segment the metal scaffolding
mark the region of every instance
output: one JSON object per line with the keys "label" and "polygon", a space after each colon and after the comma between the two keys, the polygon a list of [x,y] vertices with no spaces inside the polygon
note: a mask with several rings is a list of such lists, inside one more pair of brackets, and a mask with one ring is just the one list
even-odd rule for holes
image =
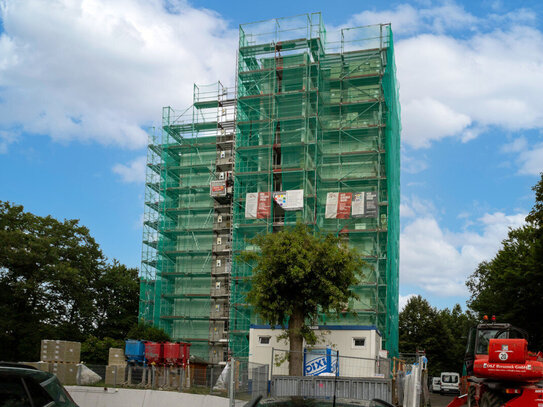
{"label": "metal scaffolding", "polygon": [[[252,267],[235,256],[244,250],[253,250],[249,242],[252,237],[302,222],[319,232],[338,234],[365,258],[364,281],[354,288],[361,298],[349,305],[355,312],[334,320],[320,315],[318,324],[375,325],[383,335],[384,346],[394,357],[398,346],[399,160],[400,115],[391,29],[389,23],[326,34],[320,13],[240,25],[235,96],[219,83],[212,88],[194,86],[194,104],[179,116],[169,107],[163,110],[162,138],[153,135],[149,144],[140,317],[164,328],[176,339],[190,341],[198,355],[215,362],[224,360],[229,352],[238,358],[248,357],[248,335],[250,324],[258,321],[244,298],[250,286]],[[334,199],[349,202],[334,213]]]}

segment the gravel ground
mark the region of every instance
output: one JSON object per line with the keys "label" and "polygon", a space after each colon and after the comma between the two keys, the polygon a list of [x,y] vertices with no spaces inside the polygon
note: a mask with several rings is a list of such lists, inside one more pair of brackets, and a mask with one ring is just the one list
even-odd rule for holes
{"label": "gravel ground", "polygon": [[442,396],[438,393],[430,393],[430,397],[431,407],[445,407],[453,400],[455,396],[446,395]]}

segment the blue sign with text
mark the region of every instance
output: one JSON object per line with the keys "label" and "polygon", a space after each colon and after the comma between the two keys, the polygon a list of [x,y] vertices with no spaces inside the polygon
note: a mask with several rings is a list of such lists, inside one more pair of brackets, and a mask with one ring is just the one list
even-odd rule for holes
{"label": "blue sign with text", "polygon": [[338,366],[338,360],[336,351],[332,351],[329,347],[325,349],[311,349],[313,350],[304,349],[304,376],[334,375],[339,375]]}

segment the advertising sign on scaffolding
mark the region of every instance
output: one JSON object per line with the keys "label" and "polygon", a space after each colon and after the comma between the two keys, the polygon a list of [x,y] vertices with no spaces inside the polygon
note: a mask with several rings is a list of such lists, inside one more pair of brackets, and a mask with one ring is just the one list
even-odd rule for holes
{"label": "advertising sign on scaffolding", "polygon": [[377,192],[365,192],[355,193],[353,197],[352,208],[352,218],[378,218],[378,207]]}
{"label": "advertising sign on scaffolding", "polygon": [[213,198],[214,197],[226,196],[226,183],[223,179],[218,181],[211,181],[210,186],[210,194]]}
{"label": "advertising sign on scaffolding", "polygon": [[271,193],[269,192],[260,192],[258,195],[257,218],[260,219],[269,218],[270,216],[271,202]]}
{"label": "advertising sign on scaffolding", "polygon": [[350,216],[351,211],[352,193],[339,193],[338,201],[337,218],[340,219],[348,219]]}
{"label": "advertising sign on scaffolding", "polygon": [[303,209],[304,201],[304,189],[298,190],[292,190],[276,192],[273,193],[273,198],[276,203],[282,208],[286,211],[292,211],[299,210]]}
{"label": "advertising sign on scaffolding", "polygon": [[353,193],[328,193],[327,196],[325,211],[325,218],[330,219],[349,219],[351,212],[352,199]]}
{"label": "advertising sign on scaffolding", "polygon": [[261,219],[270,217],[271,197],[269,192],[261,192],[257,193],[246,193],[245,212],[245,219]]}

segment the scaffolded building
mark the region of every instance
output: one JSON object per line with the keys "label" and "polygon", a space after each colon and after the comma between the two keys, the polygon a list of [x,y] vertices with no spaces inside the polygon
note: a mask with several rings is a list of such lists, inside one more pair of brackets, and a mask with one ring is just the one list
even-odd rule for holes
{"label": "scaffolded building", "polygon": [[383,335],[384,347],[394,355],[398,347],[399,160],[400,118],[391,27],[387,24],[341,30],[337,33],[326,33],[320,13],[240,25],[235,92],[231,93],[220,84],[205,88],[194,86],[194,104],[179,116],[170,108],[164,108],[162,129],[152,136],[149,146],[143,248],[140,318],[165,329],[176,339],[190,341],[196,354],[213,362],[223,362],[229,353],[237,357],[247,357],[249,326],[257,320],[244,298],[250,286],[252,266],[241,261],[236,254],[249,249],[251,237],[303,222],[318,232],[338,234],[365,258],[364,281],[354,288],[361,298],[348,305],[355,311],[333,320],[321,314],[318,324],[375,325]]}

